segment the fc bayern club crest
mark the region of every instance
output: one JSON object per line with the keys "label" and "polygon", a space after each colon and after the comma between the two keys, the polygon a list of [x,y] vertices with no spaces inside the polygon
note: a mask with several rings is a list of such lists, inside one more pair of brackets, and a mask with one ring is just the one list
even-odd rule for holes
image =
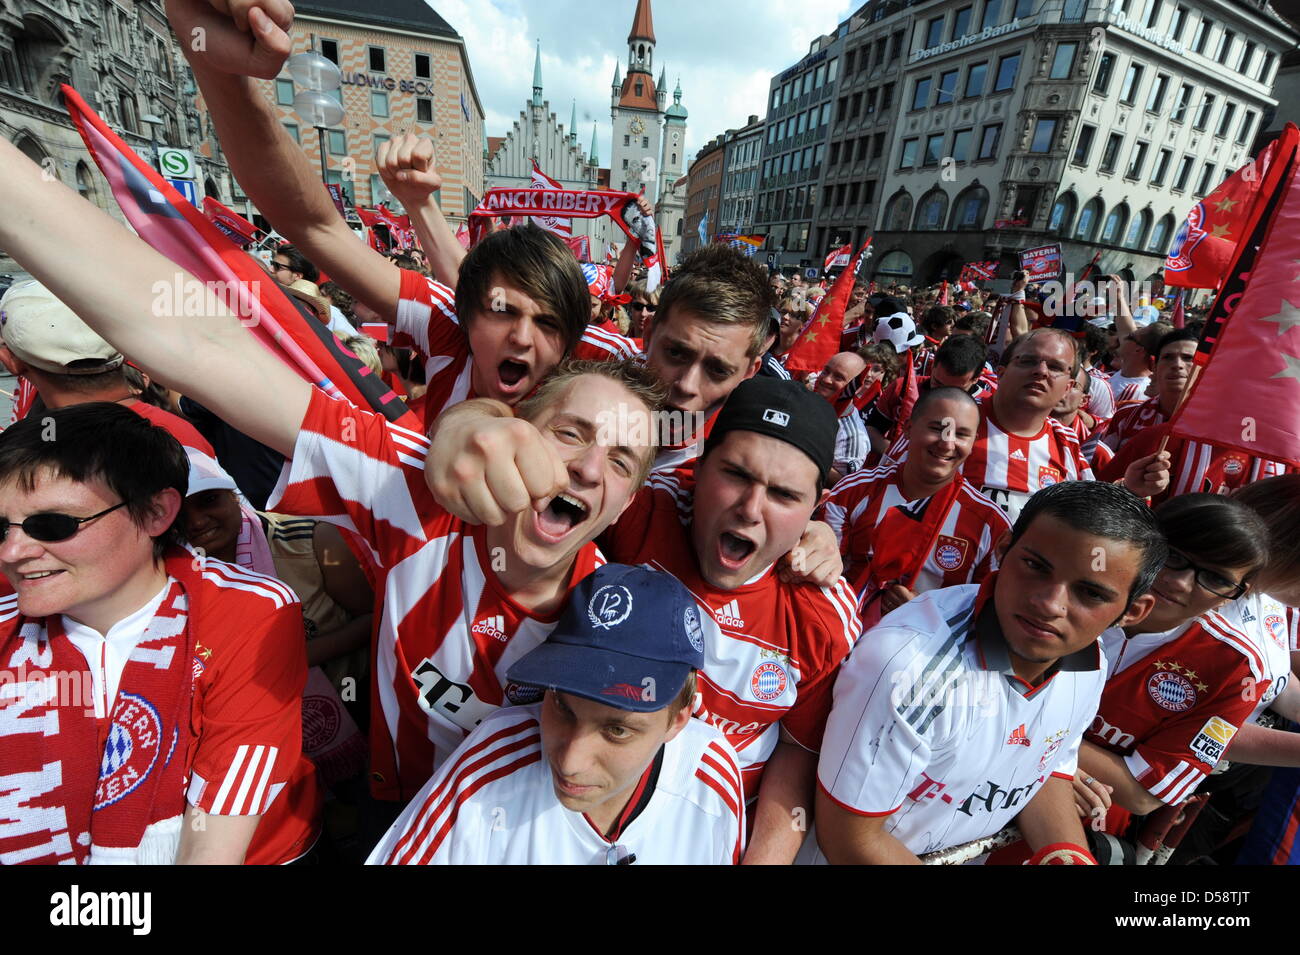
{"label": "fc bayern club crest", "polygon": [[157,762],[161,747],[161,721],[155,707],[142,697],[120,691],[114,708],[102,759],[94,806],[95,810],[105,808],[129,794],[147,778]]}
{"label": "fc bayern club crest", "polygon": [[946,571],[953,571],[962,567],[966,560],[969,549],[969,544],[967,540],[946,535],[938,535],[934,550],[934,559],[938,566]]}
{"label": "fc bayern club crest", "polygon": [[1193,251],[1210,233],[1203,228],[1206,218],[1204,204],[1199,201],[1189,212],[1186,220],[1176,233],[1166,261],[1166,271],[1175,273],[1189,271],[1193,265]]}
{"label": "fc bayern club crest", "polygon": [[1147,685],[1148,693],[1156,704],[1172,712],[1183,712],[1194,706],[1197,700],[1196,690],[1191,681],[1179,673],[1159,669],[1149,679]]}
{"label": "fc bayern club crest", "polygon": [[1287,637],[1287,630],[1285,618],[1277,614],[1267,614],[1264,619],[1263,623],[1266,631],[1276,644],[1284,649],[1289,649],[1289,643]]}
{"label": "fc bayern club crest", "polygon": [[751,677],[751,691],[756,699],[763,702],[769,702],[776,699],[782,695],[786,688],[788,680],[786,672],[780,665],[772,662],[768,662],[758,665]]}

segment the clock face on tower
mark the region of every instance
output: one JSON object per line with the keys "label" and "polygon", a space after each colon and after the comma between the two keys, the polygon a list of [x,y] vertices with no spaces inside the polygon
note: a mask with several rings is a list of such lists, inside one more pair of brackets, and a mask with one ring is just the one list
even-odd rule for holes
{"label": "clock face on tower", "polygon": [[632,135],[640,135],[644,133],[646,127],[641,119],[638,117],[632,119],[629,124],[629,130]]}
{"label": "clock face on tower", "polygon": [[672,140],[674,144],[678,144],[680,134],[677,132],[672,133]]}

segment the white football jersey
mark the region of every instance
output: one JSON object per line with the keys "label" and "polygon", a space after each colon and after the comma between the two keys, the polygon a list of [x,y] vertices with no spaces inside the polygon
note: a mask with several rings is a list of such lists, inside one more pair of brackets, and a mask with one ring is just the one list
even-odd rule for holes
{"label": "white football jersey", "polygon": [[[1080,740],[1096,712],[1106,674],[1097,643],[1061,659],[1047,679],[1034,688],[1014,674],[991,600],[994,575],[982,585],[962,585],[924,593],[888,615],[859,641],[839,674],[819,761],[818,781],[824,792],[844,809],[863,816],[889,816],[885,828],[918,856],[999,832],[1022,810],[1050,775],[1073,777]],[[807,840],[799,861],[826,862],[813,837]]]}
{"label": "white football jersey", "polygon": [[1282,691],[1289,681],[1291,669],[1290,652],[1295,649],[1289,623],[1287,608],[1268,594],[1252,591],[1242,597],[1225,605],[1218,611],[1248,638],[1264,658],[1264,677],[1271,681],[1256,703],[1251,719],[1257,721],[1264,711]]}
{"label": "white football jersey", "polygon": [[602,865],[627,860],[640,864],[710,865],[738,863],[744,848],[745,824],[740,772],[735,753],[718,729],[692,718],[681,732],[664,746],[661,767],[647,802],[614,842],[607,841],[584,814],[567,810],[555,795],[550,767],[541,746],[540,704],[501,708],[485,718],[408,806],[372,852],[367,864],[563,864]]}

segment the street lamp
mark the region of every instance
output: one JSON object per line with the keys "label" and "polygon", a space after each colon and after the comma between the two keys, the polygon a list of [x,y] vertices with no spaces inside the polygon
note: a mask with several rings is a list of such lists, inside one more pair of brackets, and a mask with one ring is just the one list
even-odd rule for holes
{"label": "street lamp", "polygon": [[328,128],[340,124],[344,116],[344,110],[337,97],[331,93],[341,87],[341,73],[335,64],[317,52],[309,51],[289,57],[288,64],[289,71],[295,83],[300,89],[294,97],[294,109],[307,124],[315,127],[318,133],[322,181],[328,185],[326,149],[324,137]]}

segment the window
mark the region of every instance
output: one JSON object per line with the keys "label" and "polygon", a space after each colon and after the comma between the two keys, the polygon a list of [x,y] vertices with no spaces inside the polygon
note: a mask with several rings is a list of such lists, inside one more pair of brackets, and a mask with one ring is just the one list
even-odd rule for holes
{"label": "window", "polygon": [[1138,179],[1141,175],[1149,147],[1148,143],[1139,142],[1135,144],[1128,169],[1125,176],[1131,179]]}
{"label": "window", "polygon": [[417,121],[423,123],[433,123],[433,103],[432,99],[425,97],[416,97],[416,104]]}
{"label": "window", "polygon": [[1123,135],[1119,133],[1111,133],[1103,151],[1099,167],[1100,171],[1109,173],[1114,171],[1123,140]]}
{"label": "window", "polygon": [[1207,163],[1204,167],[1196,190],[1196,194],[1203,196],[1210,191],[1210,189],[1215,183],[1214,177],[1216,169],[1215,165],[1211,163]]}
{"label": "window", "polygon": [[994,87],[994,93],[1014,88],[1021,54],[1017,53],[1000,58],[997,77]]}
{"label": "window", "polygon": [[1273,64],[1276,55],[1271,51],[1265,53],[1258,78],[1262,82],[1267,83],[1270,77]]}
{"label": "window", "polygon": [[869,137],[864,136],[857,140],[856,149],[856,161],[860,162],[866,159]]}
{"label": "window", "polygon": [[1145,25],[1146,29],[1153,29],[1155,26],[1160,16],[1162,4],[1162,0],[1151,0],[1150,6],[1148,10]]}
{"label": "window", "polygon": [[1056,118],[1041,118],[1037,120],[1029,148],[1029,153],[1047,153],[1051,151],[1058,121]]}
{"label": "window", "polygon": [[819,144],[814,148],[812,168],[818,168],[821,166],[824,156],[825,148],[825,144]]}
{"label": "window", "polygon": [[810,71],[804,74],[803,81],[802,93],[806,95],[812,90],[813,73]]}
{"label": "window", "polygon": [[648,136],[642,136],[642,149],[648,149],[650,144]]}
{"label": "window", "polygon": [[430,55],[421,53],[415,53],[414,58],[415,77],[420,78],[427,79],[431,78],[431,59]]}
{"label": "window", "polygon": [[1127,205],[1122,204],[1110,212],[1106,219],[1102,232],[1101,241],[1112,244],[1117,243],[1122,235],[1127,224],[1128,210]]}
{"label": "window", "polygon": [[778,125],[778,139],[784,140],[787,135],[787,126],[788,120],[782,120]]}
{"label": "window", "polygon": [[889,59],[891,63],[899,58],[902,52],[904,32],[900,30],[892,34],[891,39]]}
{"label": "window", "polygon": [[1076,203],[1072,193],[1067,192],[1056,200],[1049,217],[1048,228],[1049,232],[1063,235],[1068,234],[1072,221]]}
{"label": "window", "polygon": [[826,65],[822,64],[816,69],[815,73],[814,88],[820,88],[825,84]]}
{"label": "window", "polygon": [[337,170],[333,169],[326,172],[326,183],[340,186],[346,204],[355,205],[354,178],[350,174],[345,182],[342,170]]}
{"label": "window", "polygon": [[918,206],[916,216],[915,229],[937,229],[941,227],[947,208],[947,197],[942,191],[936,191],[923,199]]}
{"label": "window", "polygon": [[1001,0],[985,0],[985,4],[981,24],[981,29],[986,29],[998,25],[1000,20],[1001,4]]}
{"label": "window", "polygon": [[969,158],[970,145],[973,137],[973,129],[957,130],[954,134],[952,150],[952,156],[955,162],[966,162]]}
{"label": "window", "polygon": [[[777,132],[777,126],[774,124],[768,128],[768,134],[767,141],[768,145],[772,145],[775,141]],[[625,146],[628,144],[625,136]]]}
{"label": "window", "polygon": [[[791,132],[792,135],[802,135],[806,130],[807,118],[807,114],[801,113],[793,122],[795,127]],[[851,115],[856,115],[857,111],[855,107]],[[645,144],[648,148],[648,136]],[[856,104],[856,96],[855,98],[855,106]]]}
{"label": "window", "polygon": [[878,88],[873,88],[867,91],[866,108],[867,115],[874,113],[877,107]]}
{"label": "window", "polygon": [[320,51],[321,55],[332,62],[336,65],[340,65],[338,45],[337,40],[320,38]]}
{"label": "window", "polygon": [[1102,210],[1102,204],[1100,199],[1093,199],[1085,205],[1081,213],[1075,231],[1075,238],[1087,241],[1092,241],[1095,235],[1096,229]]}
{"label": "window", "polygon": [[828,83],[832,82],[836,79],[838,72],[838,66],[839,60],[837,58],[829,60],[827,67],[827,74],[826,79]]}
{"label": "window", "polygon": [[1209,117],[1214,105],[1215,99],[1214,95],[1206,92],[1203,96],[1195,121],[1193,125],[1196,130],[1204,130],[1209,122]]}
{"label": "window", "polygon": [[1184,121],[1187,109],[1190,104],[1193,93],[1193,87],[1189,84],[1182,84],[1179,91],[1171,117],[1171,121],[1180,123]]}
{"label": "window", "polygon": [[980,229],[987,206],[988,200],[988,193],[986,189],[977,186],[969,189],[958,197],[956,205],[956,211],[953,224],[959,229]]}
{"label": "window", "polygon": [[630,135],[626,134],[623,137],[623,145],[626,147],[630,146]]}
{"label": "window", "polygon": [[1174,42],[1181,42],[1181,38],[1189,15],[1189,11],[1187,7],[1182,5],[1177,5],[1172,19],[1169,36]]}
{"label": "window", "polygon": [[1027,17],[1032,11],[1034,0],[1015,0],[1015,5],[1012,13],[1013,18]]}
{"label": "window", "polygon": [[781,91],[779,87],[773,91],[771,109],[774,110],[780,107],[780,99]]}
{"label": "window", "polygon": [[382,73],[386,72],[385,65],[385,51],[383,47],[367,46],[368,60],[368,67],[371,72],[375,72]]}
{"label": "window", "polygon": [[926,32],[926,38],[923,49],[928,49],[939,45],[942,41],[942,31],[944,18],[942,16],[929,19]]}
{"label": "window", "polygon": [[1186,154],[1181,160],[1172,188],[1176,191],[1180,192],[1185,189],[1187,181],[1190,175],[1194,162],[1194,157]]}
{"label": "window", "polygon": [[828,101],[822,105],[821,109],[820,124],[823,125],[827,124],[830,120],[831,110],[831,103]]}
{"label": "window", "polygon": [[340,130],[329,130],[327,133],[327,148],[330,155],[341,156],[347,155],[346,131]]}
{"label": "window", "polygon": [[1082,124],[1072,159],[1073,163],[1081,165],[1087,164],[1097,127]]}
{"label": "window", "polygon": [[982,95],[986,82],[988,62],[982,62],[971,65],[968,70],[967,79],[964,93],[965,97],[976,97]]}
{"label": "window", "polygon": [[998,124],[983,126],[978,159],[996,159],[1002,125]]}
{"label": "window", "polygon": [[390,138],[387,134],[375,133],[373,136],[374,156],[377,160],[382,144],[389,142]]}
{"label": "window", "polygon": [[955,39],[962,37],[968,34],[972,15],[972,6],[967,6],[957,11],[954,18],[953,28],[950,38]]}
{"label": "window", "polygon": [[1127,247],[1140,249],[1146,240],[1146,236],[1151,224],[1152,215],[1149,209],[1144,209],[1132,223],[1124,242]]}
{"label": "window", "polygon": [[1108,88],[1116,58],[1114,54],[1108,52],[1101,55],[1095,80],[1093,90],[1104,95],[1108,92]]}
{"label": "window", "polygon": [[1120,92],[1120,101],[1127,104],[1131,104],[1135,102],[1143,71],[1143,67],[1135,63],[1130,65],[1126,73]]}
{"label": "window", "polygon": [[938,165],[943,152],[944,133],[927,135],[922,165],[925,166],[931,166]]}
{"label": "window", "polygon": [[791,154],[788,153],[781,157],[781,175],[788,174],[791,170]]}
{"label": "window", "polygon": [[883,150],[886,137],[884,133],[877,133],[873,138],[870,158],[873,160],[879,159],[883,154]]}
{"label": "window", "polygon": [[296,144],[297,143],[301,144],[299,127],[297,124],[285,122],[283,125]]}
{"label": "window", "polygon": [[1056,45],[1049,77],[1053,79],[1068,79],[1071,73],[1078,44],[1074,42],[1063,42]]}
{"label": "window", "polygon": [[1221,64],[1226,64],[1236,36],[1235,31],[1225,29],[1221,36],[1215,59]]}
{"label": "window", "polygon": [[1214,21],[1207,18],[1202,18],[1198,24],[1192,41],[1193,52],[1200,54],[1204,52],[1211,31],[1214,25]]}
{"label": "window", "polygon": [[1065,0],[1061,16],[1061,22],[1078,22],[1082,21],[1087,7],[1087,0]]}
{"label": "window", "polygon": [[372,115],[378,117],[386,117],[389,115],[388,96],[386,91],[372,91],[370,95],[370,102]]}
{"label": "window", "polygon": [[1215,135],[1218,137],[1225,137],[1229,131],[1235,115],[1236,105],[1232,103],[1226,103]]}
{"label": "window", "polygon": [[1256,43],[1253,41],[1247,41],[1243,47],[1243,51],[1237,66],[1237,71],[1245,76],[1256,51]]}
{"label": "window", "polygon": [[1158,74],[1155,81],[1152,86],[1146,106],[1148,112],[1158,113],[1162,106],[1167,89],[1169,80],[1169,76],[1165,74]]}
{"label": "window", "polygon": [[940,75],[938,92],[936,99],[936,105],[951,103],[955,99],[957,83],[959,73],[958,69],[944,72]]}
{"label": "window", "polygon": [[911,109],[915,110],[923,108],[928,104],[932,79],[927,77],[916,80],[914,90],[914,94]]}
{"label": "window", "polygon": [[1146,251],[1162,255],[1166,253],[1169,237],[1173,229],[1173,216],[1167,215],[1157,223]]}
{"label": "window", "polygon": [[876,180],[866,180],[863,184],[863,195],[862,200],[864,204],[868,204],[873,203],[876,184]]}
{"label": "window", "polygon": [[892,98],[895,84],[891,82],[881,87],[881,95],[880,110],[888,110],[892,105]]}
{"label": "window", "polygon": [[801,153],[797,150],[792,153],[792,157],[791,172],[798,172],[802,169],[801,158]]}
{"label": "window", "polygon": [[1158,155],[1156,163],[1152,173],[1151,184],[1155,186],[1162,186],[1172,157],[1172,151],[1168,149],[1161,149]]}
{"label": "window", "polygon": [[914,167],[915,165],[919,141],[917,138],[911,138],[903,141],[899,169],[906,169]]}
{"label": "window", "polygon": [[628,162],[629,162],[627,158],[622,158],[622,167],[625,171],[628,167]]}
{"label": "window", "polygon": [[1242,123],[1235,141],[1238,144],[1245,144],[1256,115],[1254,111],[1248,111],[1244,114]]}
{"label": "window", "polygon": [[292,80],[284,79],[276,79],[275,83],[276,101],[278,105],[292,106],[294,101],[294,88]]}

